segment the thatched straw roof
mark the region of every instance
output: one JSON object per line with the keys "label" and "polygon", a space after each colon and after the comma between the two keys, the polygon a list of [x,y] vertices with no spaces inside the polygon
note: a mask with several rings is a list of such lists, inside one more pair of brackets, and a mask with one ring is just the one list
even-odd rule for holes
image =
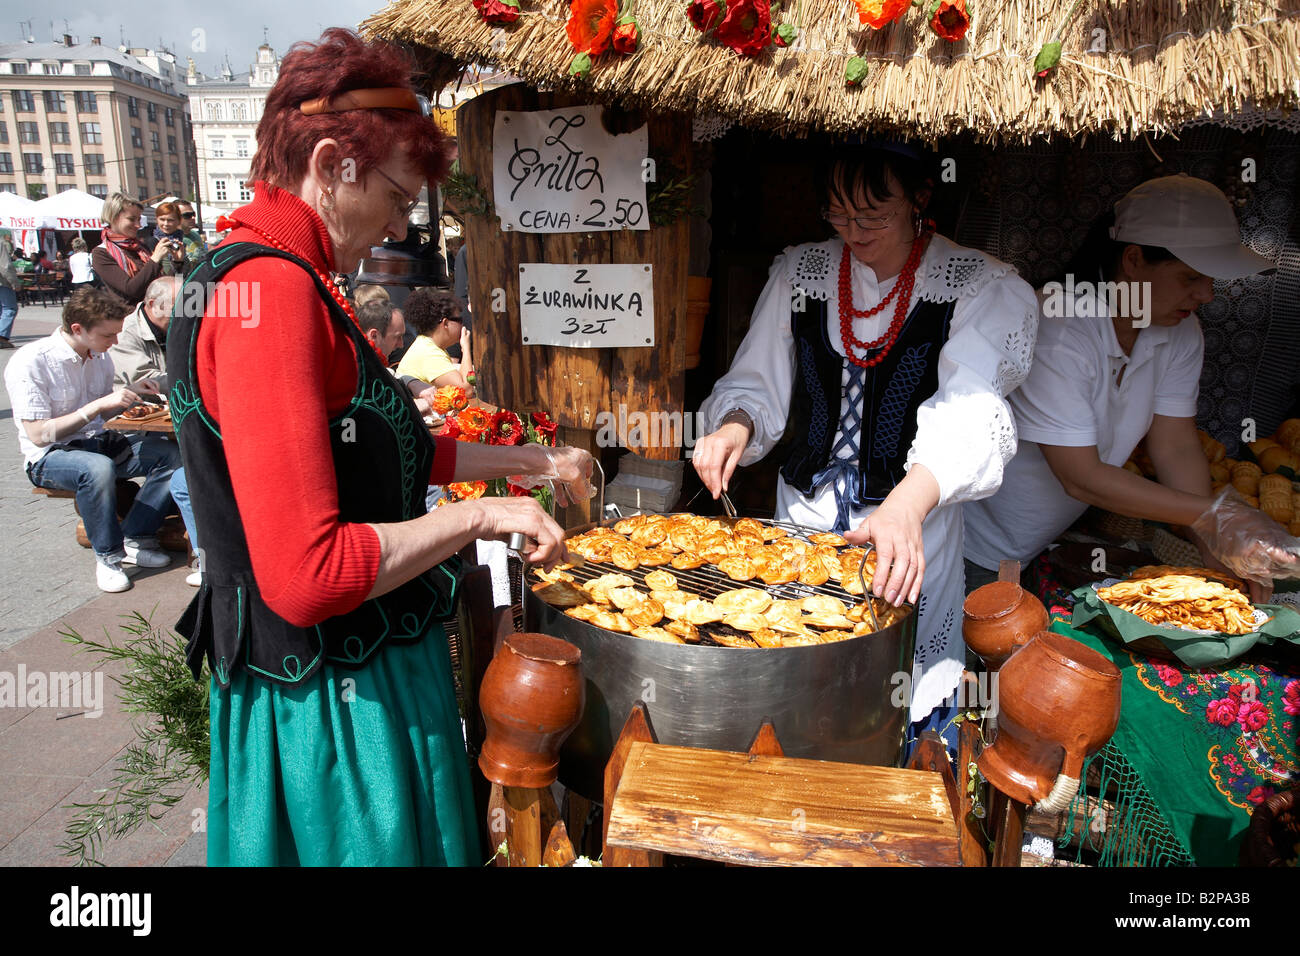
{"label": "thatched straw roof", "polygon": [[[686,0],[638,0],[636,10],[643,38],[634,56],[602,55],[587,78],[571,79],[567,71],[574,52],[565,34],[569,0],[522,0],[523,16],[513,25],[495,28],[482,22],[469,0],[398,0],[363,23],[364,31],[416,48],[425,63],[491,63],[541,87],[588,92],[597,99],[659,110],[721,115],[749,126],[781,130],[891,130],[930,139],[967,132],[988,140],[1019,141],[1054,132],[1124,135],[1169,130],[1218,110],[1229,115],[1246,108],[1294,110],[1300,103],[1300,0],[1196,2],[1169,0],[1083,0],[1061,36],[1065,49],[1057,75],[1043,82],[1034,78],[1032,65],[1041,45],[1052,39],[1072,5],[1068,0],[970,0],[972,26],[963,40],[951,45],[930,31],[922,10],[913,7],[900,22],[877,31],[860,25],[852,0],[797,0],[785,0],[780,20],[799,24],[801,41],[787,49],[771,47],[749,60],[697,32],[686,19]],[[850,56],[866,57],[870,73],[859,89],[846,86],[843,75]],[[1087,52],[1104,35],[1105,52]]]}

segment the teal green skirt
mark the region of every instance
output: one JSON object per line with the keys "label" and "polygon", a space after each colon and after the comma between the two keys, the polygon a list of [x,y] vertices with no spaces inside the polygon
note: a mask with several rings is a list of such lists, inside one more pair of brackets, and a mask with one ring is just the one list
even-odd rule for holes
{"label": "teal green skirt", "polygon": [[482,863],[467,761],[445,636],[440,624],[418,644],[384,646],[364,669],[352,670],[326,665],[300,685],[287,686],[256,679],[241,669],[224,691],[213,681],[210,692],[211,754],[207,848],[209,866],[339,866],[478,865]]}

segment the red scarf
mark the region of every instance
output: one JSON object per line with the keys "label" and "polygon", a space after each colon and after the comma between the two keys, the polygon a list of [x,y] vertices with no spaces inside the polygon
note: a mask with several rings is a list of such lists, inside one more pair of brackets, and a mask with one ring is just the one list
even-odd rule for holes
{"label": "red scarf", "polygon": [[113,232],[109,227],[104,227],[101,233],[102,243],[110,255],[130,280],[138,272],[142,264],[147,263],[151,257],[148,251],[137,239]]}

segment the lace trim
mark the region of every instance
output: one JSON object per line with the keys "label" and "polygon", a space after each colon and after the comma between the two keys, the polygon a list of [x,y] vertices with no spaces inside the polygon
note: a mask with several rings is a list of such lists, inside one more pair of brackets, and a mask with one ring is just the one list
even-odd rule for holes
{"label": "lace trim", "polygon": [[[991,281],[1016,272],[1014,267],[975,250],[960,247],[943,237],[935,235],[922,261],[922,276],[914,294],[914,301],[945,303],[976,295]],[[824,242],[793,247],[786,252],[788,280],[794,289],[805,296],[827,302],[835,301],[838,291],[838,267],[843,246],[838,238]],[[1029,351],[1032,355],[1032,331]]]}
{"label": "lace trim", "polygon": [[1001,350],[1008,356],[1000,361],[994,382],[995,386],[1004,397],[1024,383],[1030,370],[1036,340],[1037,326],[1037,312],[1031,309],[1024,314],[1020,330],[1007,333]]}

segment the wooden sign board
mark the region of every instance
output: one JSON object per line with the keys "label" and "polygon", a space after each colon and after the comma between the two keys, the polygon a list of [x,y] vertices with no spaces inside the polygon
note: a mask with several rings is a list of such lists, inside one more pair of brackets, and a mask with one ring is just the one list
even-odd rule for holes
{"label": "wooden sign board", "polygon": [[500,110],[495,114],[492,151],[494,206],[503,230],[546,233],[646,230],[650,229],[644,173],[647,167],[648,129],[644,126],[616,137],[601,127],[601,106],[585,105],[562,109],[521,112]]}
{"label": "wooden sign board", "polygon": [[592,348],[649,347],[655,344],[652,265],[648,264],[609,264],[567,265],[543,263],[524,263],[519,266],[520,312],[522,342],[526,345],[548,345],[572,348]]}

